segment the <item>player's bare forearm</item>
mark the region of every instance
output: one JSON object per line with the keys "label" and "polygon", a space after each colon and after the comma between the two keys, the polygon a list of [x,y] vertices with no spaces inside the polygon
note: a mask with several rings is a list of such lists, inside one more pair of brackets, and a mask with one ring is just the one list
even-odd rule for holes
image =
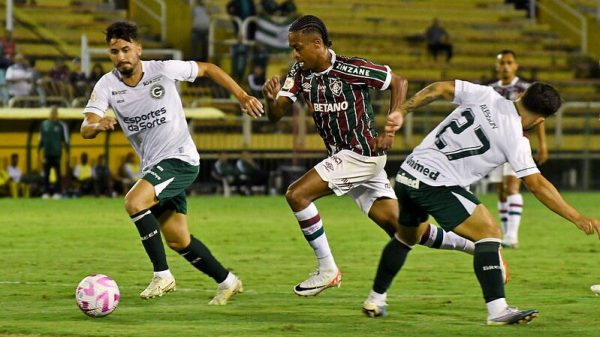
{"label": "player's bare forearm", "polygon": [[249,96],[230,76],[219,67],[211,63],[198,62],[199,71],[198,72],[198,77],[206,76],[210,78],[229,92],[235,96],[238,101],[242,100],[245,96]]}
{"label": "player's bare forearm", "polygon": [[405,114],[413,111],[418,108],[426,105],[432,102],[442,98],[448,100],[452,100],[454,96],[454,81],[446,81],[444,82],[436,82],[429,85],[424,88],[412,97],[410,98],[400,106],[401,110],[405,111]]}
{"label": "player's bare forearm", "polygon": [[280,120],[289,110],[291,106],[290,100],[284,97],[279,97],[273,100],[271,99],[267,99],[267,107],[266,112],[268,119],[272,122],[276,122]]}
{"label": "player's bare forearm", "polygon": [[105,131],[114,130],[114,126],[116,122],[113,118],[107,117],[101,117],[92,113],[88,113],[82,123],[80,130],[81,135],[85,139],[92,139],[96,137],[99,133]]}
{"label": "player's bare forearm", "polygon": [[392,77],[389,89],[391,93],[390,98],[390,104],[389,111],[390,113],[396,110],[401,104],[405,102],[407,93],[408,83],[407,79],[399,75],[392,73]]}
{"label": "player's bare forearm", "polygon": [[574,223],[581,217],[581,214],[564,200],[556,188],[548,180],[538,173],[524,177],[523,180],[530,192],[548,208],[564,218]]}

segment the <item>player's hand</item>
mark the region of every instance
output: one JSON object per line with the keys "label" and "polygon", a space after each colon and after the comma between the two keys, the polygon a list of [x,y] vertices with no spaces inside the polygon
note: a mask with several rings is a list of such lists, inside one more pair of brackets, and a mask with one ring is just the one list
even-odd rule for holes
{"label": "player's hand", "polygon": [[577,227],[583,231],[588,235],[596,233],[600,239],[600,223],[597,219],[585,216],[582,216],[575,221],[574,222]]}
{"label": "player's hand", "polygon": [[240,102],[242,111],[251,117],[256,118],[261,117],[264,112],[263,104],[256,98],[252,96],[247,95],[240,100]]}
{"label": "player's hand", "polygon": [[276,97],[277,94],[281,89],[280,79],[279,76],[274,76],[264,84],[262,90],[264,95],[267,100],[274,101]]}
{"label": "player's hand", "polygon": [[116,123],[116,121],[114,118],[110,117],[103,117],[96,123],[95,128],[95,130],[99,132],[111,130],[115,130],[114,129]]}
{"label": "player's hand", "polygon": [[394,134],[392,133],[385,133],[384,131],[384,133],[380,135],[375,139],[374,150],[377,151],[382,150],[386,151],[392,148],[394,139]]}
{"label": "player's hand", "polygon": [[548,159],[548,152],[547,148],[543,147],[541,147],[538,149],[537,156],[537,164],[539,165],[543,165]]}
{"label": "player's hand", "polygon": [[404,116],[406,115],[406,111],[402,110],[396,110],[394,111],[388,115],[388,117],[385,128],[385,134],[395,134],[396,131],[400,129],[403,124],[404,120]]}

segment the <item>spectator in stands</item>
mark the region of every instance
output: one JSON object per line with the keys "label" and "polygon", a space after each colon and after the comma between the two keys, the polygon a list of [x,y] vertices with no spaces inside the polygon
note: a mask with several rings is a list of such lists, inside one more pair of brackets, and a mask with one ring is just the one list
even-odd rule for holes
{"label": "spectator in stands", "polygon": [[14,58],[14,63],[7,68],[6,75],[6,79],[8,86],[9,97],[19,97],[28,96],[32,94],[34,83],[34,73],[28,61],[23,54],[16,54]]}
{"label": "spectator in stands", "polygon": [[231,46],[232,78],[237,82],[241,82],[244,77],[246,71],[249,49],[247,45],[243,43],[242,37],[238,36],[237,42]]}
{"label": "spectator in stands", "polygon": [[7,68],[11,65],[11,61],[8,55],[0,54],[0,101],[6,106],[8,102],[9,96],[8,88],[7,83],[6,76]]}
{"label": "spectator in stands", "polygon": [[[67,158],[69,158],[69,133],[68,128],[65,123],[58,119],[58,108],[54,105],[51,110],[49,119],[42,122],[40,130],[40,141],[38,147],[38,158],[41,158],[43,166],[44,188],[43,198],[49,198],[52,193],[55,199],[60,199],[63,189],[61,175],[61,160],[63,146],[67,154]],[[53,168],[56,176],[56,183],[53,187],[50,182],[51,170]]]}
{"label": "spectator in stands", "polygon": [[295,17],[297,14],[297,8],[295,4],[294,0],[285,0],[280,4],[279,9],[279,14],[282,16]]}
{"label": "spectator in stands", "polygon": [[104,154],[99,155],[96,163],[93,167],[92,173],[92,177],[94,188],[94,192],[95,196],[103,195],[112,197],[116,195],[113,189],[114,181],[112,174],[107,164],[106,157]]}
{"label": "spectator in stands", "polygon": [[92,86],[90,87],[88,83],[88,79],[84,72],[81,68],[82,64],[80,59],[76,58],[72,62],[74,67],[76,70],[71,71],[69,75],[69,82],[72,89],[73,94],[73,98],[88,98],[91,91]]}
{"label": "spectator in stands", "polygon": [[12,32],[7,30],[4,37],[0,39],[0,55],[4,55],[6,58],[10,59],[14,57],[15,55],[15,50],[16,48],[14,40],[12,36]]}
{"label": "spectator in stands", "polygon": [[8,182],[10,190],[10,193],[13,198],[18,198],[20,195],[26,198],[29,198],[30,192],[30,185],[22,180],[23,176],[18,164],[19,158],[18,153],[13,153],[10,160],[10,164],[6,166],[6,171],[8,174],[9,178]]}
{"label": "spectator in stands", "polygon": [[88,154],[85,152],[83,152],[80,157],[80,161],[74,168],[73,172],[73,176],[75,179],[76,192],[79,196],[91,194],[93,190],[92,167],[89,162]]}
{"label": "spectator in stands", "polygon": [[213,172],[217,175],[212,175],[219,179],[226,179],[230,183],[234,183],[237,179],[238,172],[236,171],[235,166],[230,163],[228,154],[225,152],[220,152],[218,157],[213,167]]}
{"label": "spectator in stands", "polygon": [[192,32],[191,36],[192,40],[192,57],[194,60],[206,62],[208,59],[208,40],[210,25],[210,17],[202,1],[197,1],[197,2],[192,12]]}
{"label": "spectator in stands", "polygon": [[446,62],[450,61],[453,55],[453,47],[450,41],[450,36],[446,30],[441,26],[439,19],[434,18],[432,25],[426,30],[425,34],[425,38],[429,52],[430,52],[436,61],[438,54],[442,51],[446,53]]}
{"label": "spectator in stands", "polygon": [[70,102],[73,98],[73,88],[71,85],[71,72],[69,68],[62,57],[58,57],[55,61],[54,65],[50,71],[49,76],[50,80],[49,85],[50,90],[46,91],[49,95],[60,96],[66,99]]}
{"label": "spectator in stands", "polygon": [[266,81],[265,70],[261,65],[254,65],[252,72],[248,76],[248,85],[252,96],[259,98],[263,98],[262,88]]}
{"label": "spectator in stands", "polygon": [[44,83],[44,77],[36,68],[36,60],[32,57],[29,62],[30,68],[32,72],[32,76],[33,80],[32,81],[33,85],[32,94],[36,96],[40,106],[46,106],[46,93]]}
{"label": "spectator in stands", "polygon": [[252,186],[264,186],[266,192],[266,187],[268,179],[268,174],[263,170],[260,167],[254,160],[251,153],[245,150],[241,153],[240,157],[236,162],[236,168],[239,175],[240,184],[242,189],[242,192],[246,195],[252,195],[253,193]]}
{"label": "spectator in stands", "polygon": [[94,87],[97,81],[103,76],[104,76],[105,72],[101,63],[95,63],[92,68],[90,72],[90,74],[88,78],[88,84],[90,87],[90,89]]}
{"label": "spectator in stands", "polygon": [[[248,17],[256,15],[256,11],[255,6],[253,0],[230,0],[227,4],[226,8],[229,15],[240,18],[243,22]],[[254,40],[255,33],[256,29],[256,24],[253,22],[248,25],[248,30],[245,37],[248,40]],[[239,27],[237,27],[237,22],[233,21],[235,35],[240,35],[242,32],[239,31]]]}
{"label": "spectator in stands", "polygon": [[266,70],[267,69],[270,55],[269,51],[264,44],[258,41],[256,41],[254,47],[252,51],[252,63],[253,67],[258,65],[262,67],[262,68]]}

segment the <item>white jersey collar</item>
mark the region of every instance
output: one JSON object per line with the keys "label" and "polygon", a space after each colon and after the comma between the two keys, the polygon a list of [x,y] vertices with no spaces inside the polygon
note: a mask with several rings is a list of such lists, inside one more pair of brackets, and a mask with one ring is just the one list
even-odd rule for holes
{"label": "white jersey collar", "polygon": [[507,87],[517,85],[515,84],[519,81],[519,77],[517,75],[509,84],[505,85],[503,85],[501,80],[498,81],[496,85],[500,87]]}

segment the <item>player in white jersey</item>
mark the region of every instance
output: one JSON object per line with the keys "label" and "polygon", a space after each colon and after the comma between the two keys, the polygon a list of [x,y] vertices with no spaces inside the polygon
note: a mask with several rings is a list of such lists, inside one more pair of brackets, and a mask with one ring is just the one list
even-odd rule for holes
{"label": "player in white jersey", "polygon": [[[520,180],[508,162],[494,169],[488,176],[491,182],[497,183],[498,197],[498,210],[503,232],[503,246],[507,248],[517,248],[519,244],[518,233],[524,204],[522,195],[520,193]],[[503,50],[496,56],[496,70],[498,74],[499,80],[490,84],[493,89],[505,98],[515,102],[531,84],[517,76],[518,66],[515,52],[511,50]],[[538,141],[537,164],[541,165],[545,163],[548,157],[548,153],[546,143],[545,123],[540,123],[535,129],[535,133]],[[524,136],[527,136],[527,132],[524,132]]]}
{"label": "player in white jersey", "polygon": [[202,242],[190,235],[186,217],[187,209],[185,190],[197,177],[199,166],[199,154],[188,130],[182,105],[176,86],[177,81],[193,81],[198,77],[207,76],[224,87],[237,98],[245,112],[254,117],[261,116],[263,106],[256,98],[249,96],[224,72],[213,64],[190,61],[140,61],[142,47],[137,37],[137,26],[127,22],[117,22],[108,27],[106,37],[110,57],[115,67],[98,81],[83,112],[85,116],[81,129],[82,136],[87,139],[95,138],[99,133],[112,130],[116,122],[113,118],[104,115],[109,106],[113,109],[121,128],[142,160],[143,176],[125,196],[125,208],[138,230],[144,247],[153,265],[154,275],[149,285],[140,295],[144,299],[160,296],[175,289],[175,279],[169,269],[161,236],[161,231],[169,247],[176,251],[199,270],[213,278],[218,283],[217,292],[209,304],[224,305],[233,294],[243,291],[241,280],[221,265]]}
{"label": "player in white jersey", "polygon": [[507,306],[504,292],[502,260],[499,253],[501,233],[485,206],[464,187],[480,179],[502,163],[509,162],[519,178],[523,179],[530,191],[548,208],[570,221],[587,234],[600,233],[600,222],[596,219],[584,216],[564,200],[554,186],[540,174],[532,157],[528,139],[522,136],[522,131],[531,129],[558,110],[562,102],[556,90],[547,84],[533,83],[515,103],[504,98],[489,87],[458,80],[454,82],[439,82],[429,85],[389,115],[384,136],[392,136],[400,127],[406,113],[440,98],[451,100],[459,106],[431,132],[425,138],[403,162],[397,176],[395,189],[400,208],[399,221],[399,230],[383,251],[371,293],[363,305],[363,311],[371,317],[385,315],[386,292],[395,276],[401,268],[412,246],[418,242],[419,230],[428,224],[428,216],[432,215],[445,230],[452,231],[475,242],[474,270],[483,292],[488,312],[487,325],[499,325],[525,323],[531,321],[537,314],[537,309],[520,310]]}

